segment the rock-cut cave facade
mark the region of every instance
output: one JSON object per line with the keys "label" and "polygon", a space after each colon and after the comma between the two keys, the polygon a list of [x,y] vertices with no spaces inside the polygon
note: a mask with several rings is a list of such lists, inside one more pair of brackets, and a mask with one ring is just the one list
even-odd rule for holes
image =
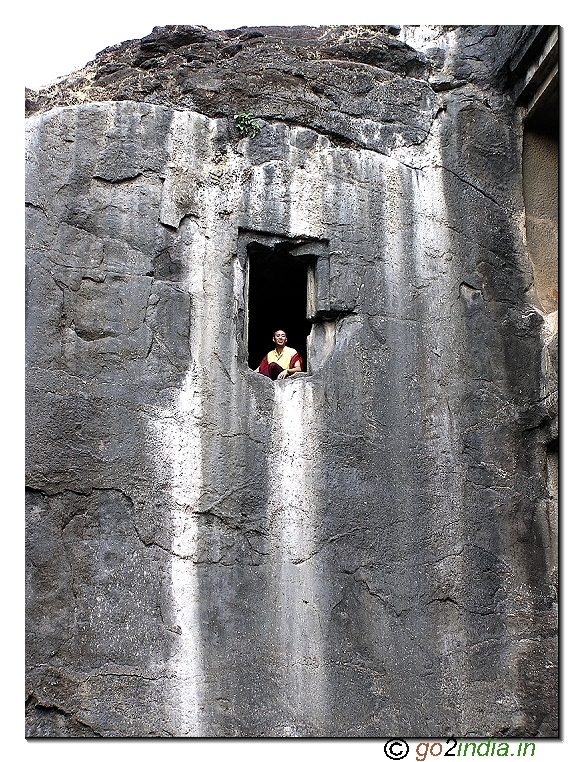
{"label": "rock-cut cave facade", "polygon": [[[81,70],[27,96],[27,736],[557,737],[557,302],[558,28],[549,26],[391,26],[263,27],[216,31],[197,26],[170,26],[107,49]],[[253,371],[278,328],[306,355],[306,372],[277,383]],[[245,136],[245,118],[259,125]]]}

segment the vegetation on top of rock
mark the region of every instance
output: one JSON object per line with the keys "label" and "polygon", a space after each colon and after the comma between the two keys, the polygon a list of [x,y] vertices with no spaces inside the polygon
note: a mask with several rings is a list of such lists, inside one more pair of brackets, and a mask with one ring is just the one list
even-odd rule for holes
{"label": "vegetation on top of rock", "polygon": [[255,117],[255,115],[251,112],[242,112],[235,115],[234,118],[236,125],[242,137],[255,137],[260,132],[262,125]]}

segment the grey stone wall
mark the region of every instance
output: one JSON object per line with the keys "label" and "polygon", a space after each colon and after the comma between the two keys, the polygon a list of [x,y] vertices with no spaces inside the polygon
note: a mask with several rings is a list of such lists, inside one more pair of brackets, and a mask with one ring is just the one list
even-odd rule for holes
{"label": "grey stone wall", "polygon": [[[38,108],[28,121],[28,420],[27,511],[28,611],[27,733],[32,736],[337,736],[556,736],[556,640],[554,531],[550,523],[546,452],[550,423],[545,394],[543,319],[530,300],[533,274],[524,244],[519,116],[499,85],[499,68],[484,85],[484,63],[464,63],[464,80],[447,63],[452,47],[421,54],[403,41],[374,41],[388,60],[342,64],[347,78],[389,78],[400,117],[379,90],[364,121],[344,102],[332,129],[291,112],[265,121],[257,138],[238,138],[231,119],[135,98]],[[309,243],[317,260],[317,301],[306,375],[276,384],[248,368],[245,340],[248,241]],[[401,57],[420,63],[394,74]],[[520,28],[506,28],[501,39],[516,38]],[[442,30],[439,44],[461,31]]]}

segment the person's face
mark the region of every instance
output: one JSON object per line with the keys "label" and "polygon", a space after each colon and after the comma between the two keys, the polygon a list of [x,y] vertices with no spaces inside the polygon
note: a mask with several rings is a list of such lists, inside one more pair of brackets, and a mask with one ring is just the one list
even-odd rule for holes
{"label": "person's face", "polygon": [[276,331],[273,337],[273,339],[277,347],[281,348],[285,346],[287,341],[287,334],[283,331]]}

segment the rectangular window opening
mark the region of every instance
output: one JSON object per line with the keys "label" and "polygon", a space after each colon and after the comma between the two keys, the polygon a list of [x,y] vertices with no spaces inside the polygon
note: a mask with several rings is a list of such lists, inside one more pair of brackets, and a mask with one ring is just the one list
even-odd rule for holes
{"label": "rectangular window opening", "polygon": [[276,330],[286,331],[288,346],[294,348],[302,357],[304,371],[309,371],[307,364],[307,339],[313,325],[306,315],[313,310],[307,302],[313,298],[308,296],[308,283],[313,284],[313,271],[316,257],[291,253],[293,246],[292,242],[277,243],[271,247],[252,241],[247,247],[248,263],[248,313],[247,334],[249,367],[255,370],[268,352],[274,348],[273,337]]}

